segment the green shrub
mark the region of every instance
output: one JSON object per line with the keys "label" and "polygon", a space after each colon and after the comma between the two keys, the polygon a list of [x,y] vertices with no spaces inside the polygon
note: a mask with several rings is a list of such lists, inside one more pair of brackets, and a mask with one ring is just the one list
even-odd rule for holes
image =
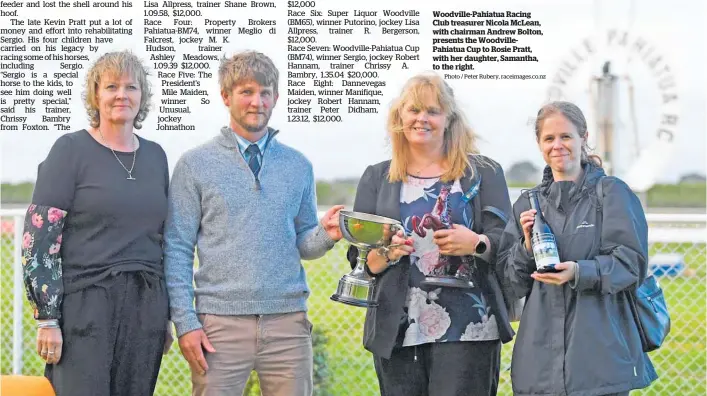
{"label": "green shrub", "polygon": [[647,203],[648,207],[706,207],[707,195],[707,184],[703,183],[682,183],[680,184],[657,184],[647,191]]}
{"label": "green shrub", "polygon": [[30,202],[31,200],[34,187],[34,183],[26,182],[27,183],[15,184],[11,184],[3,183],[0,187],[0,201],[5,204],[13,203],[17,203],[21,204]]}

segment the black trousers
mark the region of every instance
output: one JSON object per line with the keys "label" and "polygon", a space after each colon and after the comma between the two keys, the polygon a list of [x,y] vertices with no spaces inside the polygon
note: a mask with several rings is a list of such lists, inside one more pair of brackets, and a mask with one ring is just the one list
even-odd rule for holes
{"label": "black trousers", "polygon": [[168,300],[164,281],[152,274],[140,271],[115,273],[85,289],[64,296],[61,324],[63,340],[62,358],[58,364],[45,366],[45,375],[53,385],[57,396],[148,396],[153,394],[157,379],[165,340],[168,317]]}
{"label": "black trousers", "polygon": [[395,348],[389,360],[374,355],[374,363],[382,396],[459,396],[463,395],[476,396],[495,396],[498,388],[501,354],[501,341],[458,342],[425,344],[411,347]]}

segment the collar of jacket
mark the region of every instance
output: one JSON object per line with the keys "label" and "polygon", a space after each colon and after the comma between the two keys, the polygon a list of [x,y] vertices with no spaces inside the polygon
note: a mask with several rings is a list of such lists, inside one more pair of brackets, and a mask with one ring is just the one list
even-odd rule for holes
{"label": "collar of jacket", "polygon": [[[383,181],[380,185],[380,189],[378,194],[380,206],[378,208],[379,212],[378,215],[395,219],[400,219],[400,197],[402,182],[398,181],[391,184],[388,180],[388,175],[391,161],[388,160],[382,173]],[[460,180],[461,189],[466,193],[480,176],[479,170],[474,164],[474,160],[473,156],[468,156],[472,167],[467,167],[463,176]],[[472,169],[473,167],[473,178],[472,175]]]}
{"label": "collar of jacket", "polygon": [[464,194],[467,194],[472,186],[473,186],[480,177],[479,169],[475,165],[475,159],[473,154],[468,156],[470,164],[466,169],[464,175],[460,180],[461,189]]}
{"label": "collar of jacket", "polygon": [[[238,144],[235,138],[230,134],[236,133],[228,126],[221,127],[220,134],[216,137],[216,141],[221,145],[227,148],[238,148]],[[267,127],[267,132],[269,135],[268,141],[266,142],[265,149],[272,143],[272,141],[279,132],[279,130],[276,130],[270,127]]]}
{"label": "collar of jacket", "polygon": [[[569,192],[569,202],[575,202],[590,191],[595,189],[596,184],[600,178],[606,175],[602,168],[590,162],[584,162],[582,166],[583,171],[581,175]],[[551,168],[546,166],[543,172],[543,179],[539,187],[543,195],[552,203],[554,207],[559,207],[561,198],[560,188],[552,188],[554,181]]]}

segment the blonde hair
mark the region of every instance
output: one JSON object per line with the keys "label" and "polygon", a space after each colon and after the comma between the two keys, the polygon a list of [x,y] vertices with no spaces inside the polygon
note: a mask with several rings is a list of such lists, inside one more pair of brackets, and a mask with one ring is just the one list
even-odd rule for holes
{"label": "blonde hair", "polygon": [[273,86],[273,94],[278,95],[278,86],[279,74],[278,70],[271,59],[262,53],[254,51],[246,51],[235,54],[230,58],[222,58],[219,67],[219,83],[221,92],[230,93],[235,85],[242,81],[253,80],[262,86]]}
{"label": "blonde hair", "polygon": [[538,113],[535,124],[535,128],[536,140],[539,141],[543,123],[549,117],[553,115],[559,114],[565,117],[575,126],[582,141],[581,150],[581,156],[580,160],[582,164],[590,162],[597,166],[601,167],[603,163],[600,157],[595,154],[589,154],[589,148],[586,139],[588,129],[586,120],[580,108],[576,105],[570,102],[562,101],[554,101],[543,106]]}
{"label": "blonde hair", "polygon": [[152,94],[151,87],[148,78],[149,72],[140,59],[129,50],[113,52],[107,53],[98,58],[92,66],[87,71],[83,100],[91,127],[96,128],[100,125],[100,117],[97,92],[101,80],[105,75],[121,76],[128,75],[136,80],[141,91],[141,100],[139,110],[133,123],[134,129],[141,129],[142,123],[146,118],[150,110]]}
{"label": "blonde hair", "polygon": [[405,106],[410,103],[422,109],[426,107],[425,100],[432,98],[436,100],[446,118],[443,139],[443,155],[449,169],[441,177],[441,181],[448,182],[461,178],[470,165],[469,154],[478,154],[479,150],[476,144],[476,135],[468,124],[462,111],[456,103],[452,89],[439,75],[432,73],[425,73],[413,77],[407,81],[401,93],[394,101],[388,113],[387,128],[392,149],[392,159],[388,177],[390,182],[406,181],[409,162],[408,142],[403,132],[404,127],[401,114]]}

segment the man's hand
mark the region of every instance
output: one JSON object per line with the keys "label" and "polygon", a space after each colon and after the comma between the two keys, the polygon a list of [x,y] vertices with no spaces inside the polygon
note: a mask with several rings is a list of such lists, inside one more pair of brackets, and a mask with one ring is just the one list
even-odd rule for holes
{"label": "man's hand", "polygon": [[471,255],[475,253],[475,249],[481,236],[466,227],[458,224],[453,224],[451,229],[442,229],[434,232],[434,243],[438,245],[440,254],[455,256]]}
{"label": "man's hand", "polygon": [[557,268],[561,272],[553,273],[540,273],[534,272],[531,276],[534,280],[542,282],[548,284],[557,285],[561,285],[569,281],[574,279],[577,268],[577,263],[572,261],[564,262],[555,265],[556,270]]}
{"label": "man's hand", "polygon": [[182,335],[178,340],[179,346],[182,354],[190,365],[192,370],[198,374],[203,375],[209,369],[204,354],[204,350],[211,353],[216,352],[202,329],[197,329]]}
{"label": "man's hand", "polygon": [[343,237],[339,225],[339,212],[346,206],[342,205],[335,205],[326,212],[321,219],[320,223],[331,239],[335,241],[339,241]]}

